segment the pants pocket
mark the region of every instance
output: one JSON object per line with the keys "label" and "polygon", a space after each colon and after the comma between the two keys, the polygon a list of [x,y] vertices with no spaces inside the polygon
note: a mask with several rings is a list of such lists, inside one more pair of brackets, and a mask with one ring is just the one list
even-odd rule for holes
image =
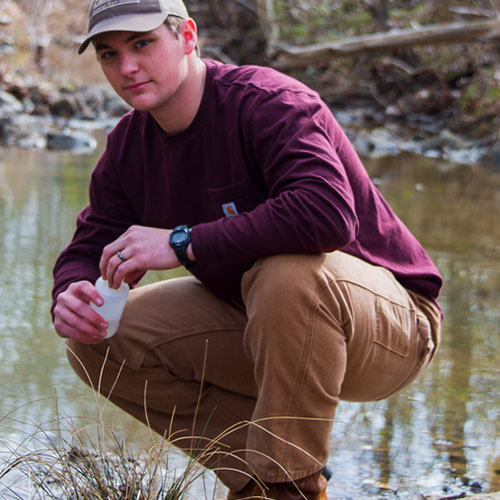
{"label": "pants pocket", "polygon": [[392,361],[388,359],[384,362],[383,357],[381,360],[382,364],[379,365],[381,371],[392,372],[399,384],[396,383],[394,388],[378,399],[383,399],[404,389],[417,379],[425,369],[433,357],[436,347],[432,339],[430,323],[428,319],[414,310],[407,310],[407,320],[401,325],[405,327],[398,334],[389,330],[384,333],[380,332],[380,336],[377,342],[381,345],[384,344],[385,349],[400,356],[401,362],[396,361],[393,354]]}
{"label": "pants pocket", "polygon": [[377,356],[378,358],[377,363],[381,372],[390,373],[398,372],[398,365],[402,364],[407,365],[404,361],[409,355],[411,339],[415,334],[415,311],[407,307],[392,303],[382,299],[378,299],[376,303],[376,327],[373,341],[378,352]]}

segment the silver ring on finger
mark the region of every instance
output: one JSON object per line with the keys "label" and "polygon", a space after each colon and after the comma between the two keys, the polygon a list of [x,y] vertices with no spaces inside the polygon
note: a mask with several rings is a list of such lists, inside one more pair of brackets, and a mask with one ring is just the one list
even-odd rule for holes
{"label": "silver ring on finger", "polygon": [[127,258],[123,255],[121,251],[117,251],[116,254],[118,257],[122,262],[126,262],[127,260]]}

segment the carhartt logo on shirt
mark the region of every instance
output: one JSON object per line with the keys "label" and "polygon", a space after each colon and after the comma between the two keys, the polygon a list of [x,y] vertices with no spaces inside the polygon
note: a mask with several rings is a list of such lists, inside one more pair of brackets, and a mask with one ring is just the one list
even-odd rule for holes
{"label": "carhartt logo on shirt", "polygon": [[226,217],[232,217],[239,214],[238,213],[236,206],[234,202],[230,202],[222,205],[222,208],[224,213]]}

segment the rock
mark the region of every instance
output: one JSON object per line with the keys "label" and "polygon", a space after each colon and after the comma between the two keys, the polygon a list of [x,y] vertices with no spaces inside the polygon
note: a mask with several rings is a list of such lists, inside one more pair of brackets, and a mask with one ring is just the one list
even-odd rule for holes
{"label": "rock", "polygon": [[62,132],[55,132],[47,134],[47,148],[51,150],[71,150],[75,152],[85,152],[94,150],[97,145],[97,141],[90,135],[80,132],[66,130]]}
{"label": "rock", "polygon": [[10,54],[15,52],[16,48],[16,46],[12,38],[4,36],[3,35],[1,39],[0,37],[0,53],[6,54]]}
{"label": "rock", "polygon": [[500,491],[495,493],[483,494],[478,494],[468,495],[464,493],[456,495],[434,496],[436,495],[427,496],[423,496],[421,500],[453,500],[460,499],[483,500],[500,500]]}
{"label": "rock", "polygon": [[67,118],[70,118],[76,115],[80,112],[80,107],[77,98],[73,95],[69,95],[48,102],[48,106],[50,113],[55,116]]}
{"label": "rock", "polygon": [[375,157],[394,156],[398,155],[401,151],[400,147],[401,141],[397,136],[397,134],[387,128],[380,127],[368,132],[362,132],[354,136],[353,142],[357,150],[361,155],[366,156]]}
{"label": "rock", "polygon": [[104,109],[107,115],[111,117],[119,117],[131,110],[132,108],[120,98],[120,97],[113,93],[114,94],[108,94],[104,96]]}
{"label": "rock", "polygon": [[0,111],[5,114],[12,113],[20,113],[24,111],[24,107],[21,101],[19,101],[16,97],[9,93],[2,90],[0,90]]}
{"label": "rock", "polygon": [[441,149],[456,150],[461,150],[468,149],[474,144],[470,141],[453,132],[448,129],[443,129],[436,137],[429,142],[429,147],[436,147]]}
{"label": "rock", "polygon": [[11,141],[13,136],[15,132],[15,127],[11,118],[9,117],[0,117],[0,144],[6,146],[11,145]]}
{"label": "rock", "polygon": [[4,15],[0,15],[0,25],[9,25],[12,23],[12,19],[10,16]]}
{"label": "rock", "polygon": [[38,123],[30,117],[24,114],[18,114],[14,116],[0,117],[0,145],[11,147],[18,147],[28,149],[38,149],[45,148],[47,143],[46,136],[48,128],[43,124]]}
{"label": "rock", "polygon": [[47,145],[47,140],[45,136],[39,132],[33,131],[17,137],[16,142],[16,146],[21,148],[28,149],[44,149]]}
{"label": "rock", "polygon": [[363,490],[372,494],[376,494],[385,491],[389,491],[393,493],[397,493],[397,489],[392,487],[385,483],[380,482],[376,480],[370,479],[363,480],[361,485]]}
{"label": "rock", "polygon": [[483,153],[479,161],[484,165],[491,171],[495,173],[500,173],[500,143],[492,146],[488,149],[483,149]]}

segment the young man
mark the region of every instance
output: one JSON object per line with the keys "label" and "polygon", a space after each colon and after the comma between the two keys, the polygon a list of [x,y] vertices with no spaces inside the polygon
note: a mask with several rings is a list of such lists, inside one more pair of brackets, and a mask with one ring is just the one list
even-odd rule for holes
{"label": "young man", "polygon": [[[89,32],[80,53],[92,42],[103,72],[117,93],[135,109],[118,122],[91,177],[89,205],[79,214],[75,236],[56,262],[53,313],[55,329],[71,347],[70,362],[81,378],[96,387],[105,360],[100,388],[117,405],[171,439],[192,456],[203,456],[203,447],[215,438],[219,452],[203,459],[229,488],[228,498],[326,499],[325,465],[328,457],[331,426],[338,400],[367,401],[387,397],[411,383],[429,363],[439,344],[441,312],[436,301],[443,281],[429,257],[375,188],[347,138],[317,94],[299,82],[268,68],[229,66],[197,56],[197,29],[180,0],[93,0],[89,14]],[[103,341],[107,324],[89,305],[103,303],[93,284],[100,273],[116,289],[123,280],[133,286],[117,334]],[[134,287],[149,269],[171,269],[184,265],[194,276]],[[202,436],[194,449],[192,435]]]}

